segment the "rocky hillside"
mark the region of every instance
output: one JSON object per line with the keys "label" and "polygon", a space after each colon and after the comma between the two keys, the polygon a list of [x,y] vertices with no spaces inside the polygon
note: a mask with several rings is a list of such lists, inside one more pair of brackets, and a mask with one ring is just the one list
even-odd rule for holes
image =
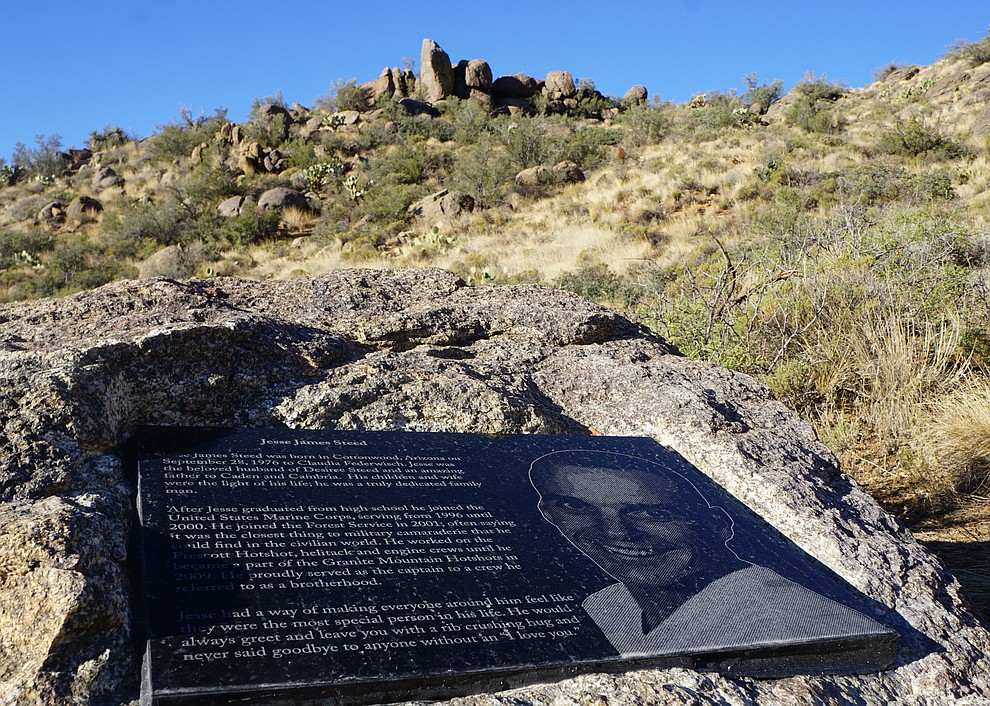
{"label": "rocky hillside", "polygon": [[603,96],[590,81],[556,70],[544,77],[498,76],[483,59],[452,61],[433,40],[423,41],[419,72],[391,66],[366,84],[339,83],[332,94],[308,106],[287,103],[280,95],[257,99],[248,120],[236,125],[222,113],[181,117],[140,141],[111,126],[95,132],[86,148],[64,150],[51,138],[18,150],[0,176],[0,301],[59,295],[136,275],[207,279],[235,275],[258,279],[316,275],[355,265],[382,268],[437,264],[471,284],[540,283],[565,288],[623,311],[690,355],[752,374],[811,422],[850,472],[890,509],[910,521],[962,526],[977,539],[952,538],[978,547],[990,538],[984,499],[990,492],[990,233],[985,216],[990,202],[990,38],[962,47],[929,66],[889,66],[868,87],[849,88],[812,74],[785,93],[782,84],[747,76],[741,92],[701,92],[684,105],[649,99],[647,89],[636,85],[621,97]]}

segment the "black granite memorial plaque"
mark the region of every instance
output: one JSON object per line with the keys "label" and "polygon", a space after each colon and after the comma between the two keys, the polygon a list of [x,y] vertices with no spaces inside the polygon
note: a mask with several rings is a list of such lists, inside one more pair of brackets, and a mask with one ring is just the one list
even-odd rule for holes
{"label": "black granite memorial plaque", "polygon": [[435,698],[499,688],[587,671],[675,665],[765,676],[875,671],[894,661],[898,633],[864,615],[875,607],[677,455],[649,439],[557,436],[488,437],[450,434],[148,428],[139,433],[136,445],[147,640],[141,701],[146,704],[293,703],[377,703],[412,698]]}

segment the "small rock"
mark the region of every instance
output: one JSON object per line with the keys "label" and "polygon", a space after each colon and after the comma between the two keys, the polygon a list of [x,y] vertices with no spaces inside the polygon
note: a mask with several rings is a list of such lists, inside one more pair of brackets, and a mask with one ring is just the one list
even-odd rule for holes
{"label": "small rock", "polygon": [[101,202],[91,197],[81,195],[73,199],[68,206],[66,214],[68,221],[79,224],[95,220],[97,215],[103,211],[103,206]]}
{"label": "small rock", "polygon": [[290,207],[295,207],[309,210],[309,204],[304,194],[289,188],[283,187],[277,187],[264,192],[259,199],[258,204],[259,208],[264,211],[271,209],[284,209]]}
{"label": "small rock", "polygon": [[190,274],[194,263],[181,246],[177,245],[171,245],[156,251],[138,266],[139,274],[142,278],[157,277],[164,277],[172,279],[178,279],[186,277]]}
{"label": "small rock", "polygon": [[531,110],[532,106],[526,99],[515,97],[504,97],[494,101],[493,108],[497,113],[504,114],[515,115],[522,112],[527,112]]}
{"label": "small rock", "polygon": [[51,226],[61,225],[66,220],[66,204],[60,200],[55,200],[42,207],[37,213],[34,220],[34,224],[43,224]]}
{"label": "small rock", "polygon": [[439,117],[440,113],[438,109],[431,104],[409,98],[406,98],[399,101],[398,105],[409,115],[418,116],[428,116],[432,118]]}
{"label": "small rock", "polygon": [[455,191],[451,192],[445,189],[420,199],[407,208],[407,216],[424,220],[430,222],[447,218],[451,218],[471,212],[475,209],[475,199],[466,193]]}
{"label": "small rock", "polygon": [[220,216],[227,217],[235,217],[241,215],[244,197],[240,196],[233,196],[220,203],[217,207],[217,211]]}

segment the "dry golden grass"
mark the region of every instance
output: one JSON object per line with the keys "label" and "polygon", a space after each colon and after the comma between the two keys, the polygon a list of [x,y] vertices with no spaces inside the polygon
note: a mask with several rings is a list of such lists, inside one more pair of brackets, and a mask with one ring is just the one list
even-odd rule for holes
{"label": "dry golden grass", "polygon": [[311,231],[318,219],[318,215],[309,209],[296,206],[289,206],[282,211],[281,216],[281,226],[288,231],[289,234],[296,234],[304,232]]}
{"label": "dry golden grass", "polygon": [[930,419],[919,439],[929,456],[929,460],[954,488],[957,492],[985,496],[990,494],[990,383],[985,379],[971,382],[941,399],[930,413]]}

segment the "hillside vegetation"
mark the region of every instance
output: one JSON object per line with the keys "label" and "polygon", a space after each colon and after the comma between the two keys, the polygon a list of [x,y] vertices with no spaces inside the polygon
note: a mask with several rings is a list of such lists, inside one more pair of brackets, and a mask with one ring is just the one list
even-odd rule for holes
{"label": "hillside vegetation", "polygon": [[755,375],[812,422],[852,474],[892,510],[909,519],[967,507],[990,493],[990,229],[985,218],[990,201],[990,38],[954,51],[931,66],[884,68],[870,87],[851,89],[811,74],[783,96],[781,84],[747,76],[741,93],[701,93],[685,105],[645,99],[636,89],[620,99],[602,95],[584,78],[556,97],[544,88],[499,106],[474,89],[427,103],[429,85],[395,69],[370,84],[339,83],[311,108],[287,105],[280,95],[257,99],[247,122],[233,125],[222,110],[199,116],[184,114],[141,141],[112,126],[94,132],[86,149],[63,151],[57,137],[41,137],[35,146],[19,146],[0,174],[0,300],[60,295],[128,276],[285,278],[341,268],[439,265],[458,273],[470,284],[536,282],[568,289],[624,310],[691,355]]}

